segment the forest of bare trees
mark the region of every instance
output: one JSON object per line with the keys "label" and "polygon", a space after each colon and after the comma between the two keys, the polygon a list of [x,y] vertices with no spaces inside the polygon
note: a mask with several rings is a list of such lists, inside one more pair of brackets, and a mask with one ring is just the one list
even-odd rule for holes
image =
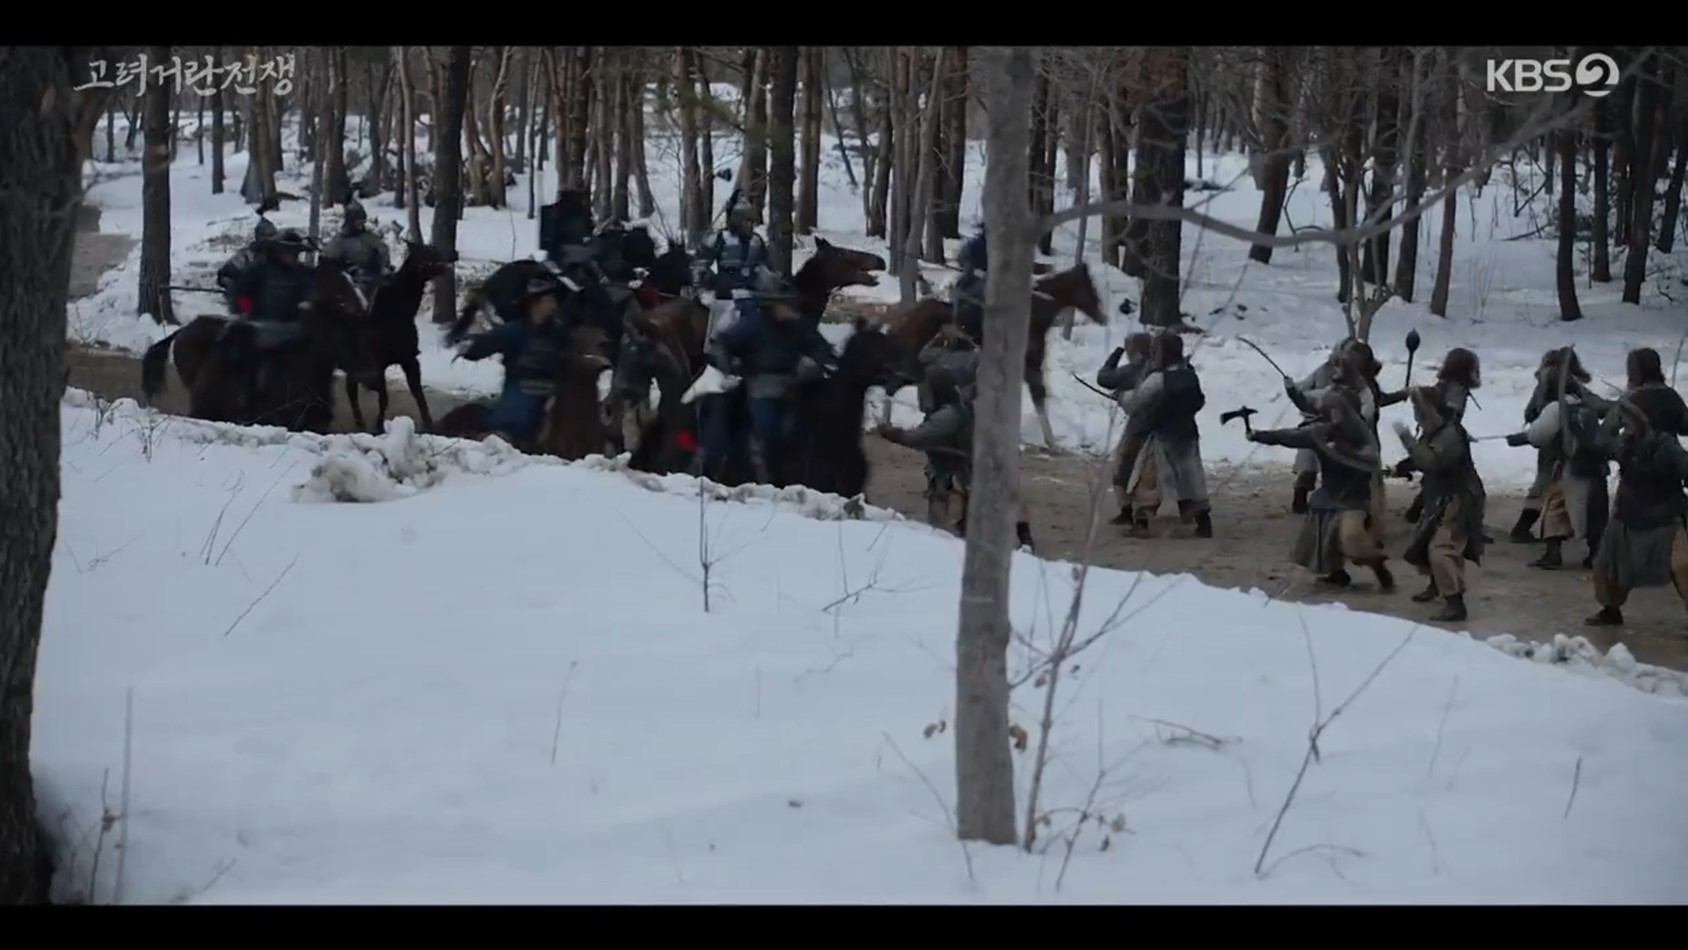
{"label": "forest of bare trees", "polygon": [[[884,240],[905,299],[924,292],[915,262],[945,263],[955,240],[988,223],[993,245],[989,310],[1007,315],[1027,292],[1030,260],[994,267],[1024,250],[1053,254],[1055,228],[1075,221],[1104,264],[1141,280],[1140,320],[1155,327],[1181,325],[1183,243],[1200,232],[1261,266],[1275,266],[1282,250],[1304,246],[1329,261],[1330,288],[1362,340],[1385,305],[1420,298],[1420,215],[1438,208],[1429,311],[1448,317],[1463,195],[1494,188],[1517,217],[1541,215],[1534,236],[1555,239],[1560,319],[1580,320],[1579,288],[1617,281],[1628,304],[1662,292],[1648,250],[1672,251],[1679,236],[1688,139],[1688,47],[1121,47],[974,49],[963,46],[823,47],[225,47],[98,47],[74,55],[9,46],[0,69],[0,100],[9,134],[0,155],[0,218],[12,232],[5,338],[6,458],[32,461],[1,479],[8,534],[0,638],[0,792],[0,845],[0,901],[36,896],[26,874],[35,844],[27,808],[28,689],[53,529],[52,511],[69,234],[60,201],[82,161],[143,157],[144,230],[138,311],[169,322],[170,160],[184,140],[184,119],[212,114],[192,135],[212,191],[223,192],[225,148],[251,155],[238,191],[253,206],[301,198],[278,190],[278,173],[314,159],[313,211],[383,195],[421,240],[421,207],[436,208],[428,241],[453,251],[465,207],[534,209],[563,187],[586,191],[599,218],[650,218],[660,231],[696,243],[718,222],[728,190],[738,187],[764,227],[775,263],[789,267],[796,238],[829,226],[820,196],[823,171],[853,187],[869,238]],[[1006,595],[989,593],[1007,572],[1007,517],[1013,511],[1022,330],[987,333],[976,460],[981,516],[969,549],[959,666],[991,680],[957,683],[970,727],[958,730],[958,776],[988,783],[961,791],[963,836],[1013,841],[1011,761],[991,744],[1005,718]],[[144,51],[154,59],[296,56],[292,88],[260,83],[255,94],[72,89],[90,59],[117,62]],[[1607,94],[1487,91],[1485,63],[1490,57],[1577,57],[1593,51],[1612,56],[1620,72]],[[1213,154],[1243,154],[1262,201],[1253,227],[1208,218],[1202,195],[1232,186],[1204,165]],[[675,169],[679,219],[667,220],[655,197],[657,168]],[[1291,220],[1287,197],[1314,188],[1327,208],[1318,220]],[[982,197],[963,170],[981,162],[987,137],[993,152],[1014,151],[988,169]],[[435,318],[450,318],[455,279],[439,283]],[[525,196],[510,184],[532,170]]]}

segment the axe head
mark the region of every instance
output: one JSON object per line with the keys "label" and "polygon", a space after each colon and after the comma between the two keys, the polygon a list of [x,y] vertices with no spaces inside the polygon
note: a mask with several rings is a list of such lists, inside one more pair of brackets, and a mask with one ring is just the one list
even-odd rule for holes
{"label": "axe head", "polygon": [[1247,425],[1251,416],[1259,411],[1245,406],[1240,408],[1222,413],[1220,417],[1221,425],[1228,424],[1229,422],[1239,418],[1244,420],[1245,425]]}

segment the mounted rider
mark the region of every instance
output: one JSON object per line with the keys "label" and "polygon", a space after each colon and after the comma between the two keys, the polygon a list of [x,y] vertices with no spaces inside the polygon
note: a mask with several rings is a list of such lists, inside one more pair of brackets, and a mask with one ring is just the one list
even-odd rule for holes
{"label": "mounted rider", "polygon": [[216,283],[224,293],[228,309],[232,312],[237,312],[235,286],[240,274],[252,266],[263,257],[265,244],[276,237],[280,230],[273,223],[261,215],[251,240],[231,257],[217,272]]}
{"label": "mounted rider", "polygon": [[516,301],[522,317],[502,324],[492,330],[475,336],[459,346],[458,357],[475,362],[499,354],[504,364],[504,385],[490,415],[488,427],[513,445],[525,449],[535,445],[542,429],[547,400],[554,396],[566,342],[565,330],[558,316],[561,308],[556,281],[541,276],[530,281]]}
{"label": "mounted rider", "polygon": [[339,260],[344,263],[358,288],[368,300],[390,271],[390,253],[386,241],[368,227],[368,215],[361,203],[354,199],[345,204],[343,224],[339,233],[326,244],[319,255],[323,258]]}
{"label": "mounted rider", "polygon": [[259,338],[262,343],[276,344],[296,336],[300,308],[311,300],[314,289],[313,270],[299,258],[311,246],[308,237],[296,228],[286,228],[262,242],[260,254],[245,267],[232,275],[228,284],[237,316],[261,325]]}
{"label": "mounted rider", "polygon": [[[788,397],[799,381],[816,378],[837,367],[837,357],[831,345],[819,331],[802,318],[791,294],[783,288],[763,291],[748,299],[752,305],[730,326],[718,333],[708,353],[713,366],[730,376],[746,376],[745,392],[751,427],[750,456],[757,483],[768,484],[789,424]],[[706,421],[705,464],[722,459],[731,446],[733,415],[730,400],[716,398]]]}
{"label": "mounted rider", "polygon": [[754,229],[754,209],[735,191],[729,200],[726,225],[701,249],[694,263],[697,271],[694,279],[698,286],[708,286],[714,291],[715,301],[712,307],[707,336],[713,338],[737,318],[754,316],[758,308],[753,294],[769,283],[768,250],[764,240]]}
{"label": "mounted rider", "polygon": [[959,248],[957,261],[962,273],[951,289],[951,305],[956,321],[971,332],[977,332],[982,326],[984,302],[987,279],[988,261],[986,230],[982,227]]}

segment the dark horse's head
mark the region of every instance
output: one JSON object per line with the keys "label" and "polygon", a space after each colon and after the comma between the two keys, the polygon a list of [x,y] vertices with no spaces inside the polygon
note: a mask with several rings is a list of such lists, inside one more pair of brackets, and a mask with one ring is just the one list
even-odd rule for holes
{"label": "dark horse's head", "polygon": [[817,236],[815,252],[797,272],[794,278],[799,294],[826,293],[849,286],[878,286],[878,278],[872,273],[875,268],[883,269],[884,264],[877,256],[863,252],[840,248]]}
{"label": "dark horse's head", "polygon": [[400,272],[412,274],[424,281],[432,280],[449,274],[458,257],[455,251],[439,249],[429,244],[405,240],[406,255],[399,269]]}
{"label": "dark horse's head", "polygon": [[[1100,301],[1100,297],[1087,264],[1082,263],[1074,267],[1041,278],[1034,283],[1034,296],[1039,296],[1056,305],[1050,315],[1051,322],[1060,311],[1070,307],[1077,310],[1098,325],[1107,326],[1108,319]],[[1045,309],[1034,302],[1034,311]]]}
{"label": "dark horse's head", "polygon": [[889,393],[919,380],[920,370],[916,354],[901,338],[871,324],[865,317],[857,317],[853,331],[844,344],[837,375],[853,388],[858,387],[863,391],[872,386],[880,386]]}
{"label": "dark horse's head", "polygon": [[656,302],[647,302],[647,306],[655,306],[663,299],[670,299],[679,296],[686,288],[691,286],[693,261],[691,254],[678,242],[672,242],[664,253],[655,257],[643,281],[643,286],[651,289],[657,296]]}

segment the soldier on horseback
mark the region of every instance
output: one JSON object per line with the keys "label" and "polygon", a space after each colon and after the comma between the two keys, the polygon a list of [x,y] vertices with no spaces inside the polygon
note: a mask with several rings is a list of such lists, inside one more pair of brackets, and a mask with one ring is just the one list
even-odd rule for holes
{"label": "soldier on horseback", "polygon": [[[745,389],[751,428],[750,457],[757,483],[771,484],[772,465],[786,436],[789,419],[787,400],[798,381],[815,378],[837,367],[836,355],[831,345],[815,327],[803,320],[791,297],[783,291],[766,291],[752,298],[750,310],[718,335],[711,346],[710,361],[723,373],[748,377]],[[732,401],[715,397],[705,422],[704,464],[718,463],[730,450],[733,440]]]}
{"label": "soldier on horseback", "polygon": [[976,326],[982,322],[988,263],[986,231],[982,228],[964,243],[958,253],[958,263],[961,268],[961,274],[951,289],[951,304],[956,320],[964,326]]}
{"label": "soldier on horseback", "polygon": [[[271,326],[294,328],[298,322],[299,308],[310,300],[313,292],[313,270],[299,258],[309,247],[309,239],[297,229],[288,228],[261,242],[261,253],[245,267],[232,275],[227,287],[234,299],[234,311],[244,319]],[[270,336],[280,338],[292,335],[273,329]]]}
{"label": "soldier on horseback", "polygon": [[560,309],[556,282],[542,277],[531,280],[515,302],[521,311],[521,319],[509,321],[488,332],[476,335],[460,346],[457,357],[475,362],[499,354],[504,364],[504,385],[488,421],[489,428],[516,447],[531,448],[537,441],[543,426],[546,402],[554,395],[566,341],[562,321],[557,319]]}
{"label": "soldier on horseback", "polygon": [[343,261],[361,293],[368,299],[390,271],[390,254],[385,240],[367,227],[367,212],[359,202],[354,199],[346,203],[341,231],[321,250],[321,257]]}
{"label": "soldier on horseback", "polygon": [[[733,322],[734,314],[741,318],[751,317],[758,310],[754,295],[768,280],[768,250],[763,238],[755,232],[753,209],[735,194],[728,210],[726,227],[716,233],[711,242],[702,248],[695,262],[698,285],[711,287],[715,294],[707,335],[712,338]],[[708,274],[713,264],[713,276]]]}
{"label": "soldier on horseback", "polygon": [[276,237],[278,230],[274,224],[261,215],[251,241],[232,256],[217,272],[216,283],[223,290],[229,310],[237,313],[235,286],[241,274],[256,264],[263,257],[265,244]]}

